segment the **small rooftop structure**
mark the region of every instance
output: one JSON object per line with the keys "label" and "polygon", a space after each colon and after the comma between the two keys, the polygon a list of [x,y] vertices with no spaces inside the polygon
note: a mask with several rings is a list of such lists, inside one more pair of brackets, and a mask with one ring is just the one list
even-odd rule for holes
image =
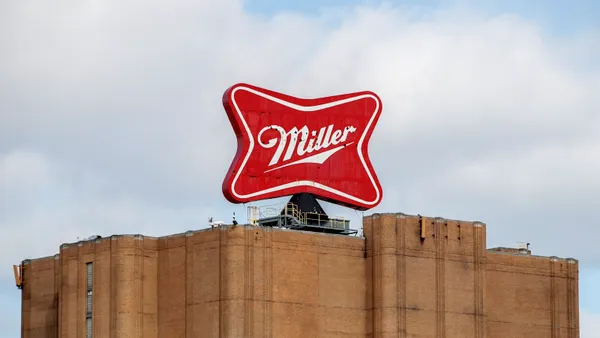
{"label": "small rooftop structure", "polygon": [[285,205],[272,205],[261,207],[250,206],[248,210],[250,223],[257,225],[271,227],[282,227],[294,230],[298,230],[348,235],[356,234],[358,231],[350,228],[350,221],[342,217],[334,217],[327,215],[318,201],[312,194],[304,193],[294,195]]}
{"label": "small rooftop structure", "polygon": [[515,248],[503,247],[494,247],[496,248],[491,248],[487,250],[493,252],[498,252],[517,255],[530,255],[532,254],[531,249],[530,251],[528,247],[519,247]]}

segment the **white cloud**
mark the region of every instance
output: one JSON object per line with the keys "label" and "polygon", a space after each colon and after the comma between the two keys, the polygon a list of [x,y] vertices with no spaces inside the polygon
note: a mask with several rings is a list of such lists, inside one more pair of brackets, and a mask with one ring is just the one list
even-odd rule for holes
{"label": "white cloud", "polygon": [[[194,227],[210,216],[228,217],[232,209],[243,215],[243,206],[230,207],[221,197],[221,181],[235,152],[235,139],[221,105],[221,95],[228,86],[243,81],[298,96],[310,97],[369,89],[381,94],[385,110],[371,142],[371,156],[384,188],[384,202],[375,211],[398,211],[466,219],[478,219],[488,223],[489,243],[506,245],[528,239],[538,254],[573,256],[595,265],[600,249],[591,240],[600,236],[600,229],[591,221],[600,204],[599,158],[600,136],[600,79],[598,31],[557,39],[536,24],[514,15],[485,16],[465,11],[424,12],[406,7],[355,7],[326,11],[316,18],[290,13],[268,18],[245,14],[240,1],[177,1],[167,3],[150,1],[56,2],[3,2],[0,6],[0,147],[1,228],[8,244],[0,249],[3,258],[15,263],[26,257],[55,253],[60,243],[95,233],[146,232],[162,234]],[[329,207],[358,221],[360,215],[341,208]]]}
{"label": "white cloud", "polygon": [[[0,169],[0,186],[3,190],[8,189],[14,190],[14,192],[20,192],[21,189],[33,189],[37,186],[41,186],[48,183],[50,173],[50,169],[48,164],[43,157],[38,154],[20,151],[16,151],[2,157]],[[12,185],[19,189],[11,189]],[[28,193],[34,193],[30,191]]]}
{"label": "white cloud", "polygon": [[591,313],[584,311],[580,311],[580,338],[600,338],[600,314],[596,313]]}
{"label": "white cloud", "polygon": [[216,214],[216,206],[200,205],[193,207],[152,206],[144,203],[142,198],[126,193],[117,194],[110,191],[110,184],[106,178],[74,174],[66,170],[58,163],[50,163],[42,154],[27,152],[16,152],[0,158],[0,185],[1,197],[0,214],[4,243],[0,264],[7,265],[18,263],[23,259],[51,255],[57,252],[59,244],[76,241],[95,234],[104,236],[123,233],[157,236],[205,227],[208,216]]}

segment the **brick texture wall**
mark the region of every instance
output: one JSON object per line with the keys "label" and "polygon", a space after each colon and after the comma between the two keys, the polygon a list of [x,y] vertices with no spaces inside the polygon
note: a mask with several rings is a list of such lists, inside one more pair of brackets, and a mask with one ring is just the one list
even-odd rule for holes
{"label": "brick texture wall", "polygon": [[117,236],[61,246],[59,254],[53,257],[24,261],[22,299],[22,337],[85,337],[86,297],[86,263],[93,262],[93,337],[141,337],[145,338],[196,337],[300,337],[507,338],[578,338],[578,261],[486,250],[485,225],[481,223],[392,214],[376,214],[364,218],[364,238],[322,234],[246,226],[230,226],[156,238],[140,236]]}

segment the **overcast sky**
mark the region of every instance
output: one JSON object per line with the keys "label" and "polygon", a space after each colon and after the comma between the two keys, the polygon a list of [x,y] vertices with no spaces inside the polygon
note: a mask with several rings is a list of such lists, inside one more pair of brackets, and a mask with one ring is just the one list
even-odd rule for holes
{"label": "overcast sky", "polygon": [[[516,242],[530,242],[534,254],[579,258],[582,338],[600,338],[600,229],[597,215],[600,208],[600,28],[600,5],[593,2],[539,1],[490,1],[484,6],[471,1],[366,1],[253,1],[127,0],[0,1],[0,228],[3,234],[0,257],[0,325],[8,338],[20,335],[20,292],[15,288],[11,266],[23,259],[56,254],[60,244],[96,234],[135,233],[162,235],[205,227],[209,216],[230,222],[233,211],[244,220],[245,206],[228,204],[221,193],[221,182],[236,151],[236,141],[220,101],[224,90],[236,82],[246,82],[292,95],[309,98],[362,90],[374,90],[383,100],[384,110],[370,143],[370,156],[385,193],[381,205],[367,212],[400,212],[486,222],[489,246],[514,246]],[[351,218],[355,228],[360,228],[360,213],[325,204],[329,212]]]}

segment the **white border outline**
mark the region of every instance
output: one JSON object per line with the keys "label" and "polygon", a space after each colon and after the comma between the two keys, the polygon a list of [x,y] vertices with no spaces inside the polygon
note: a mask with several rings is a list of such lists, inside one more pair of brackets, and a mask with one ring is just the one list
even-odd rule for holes
{"label": "white border outline", "polygon": [[[375,205],[380,201],[381,193],[366,163],[362,154],[362,148],[364,139],[379,111],[380,106],[380,102],[378,98],[371,94],[364,94],[332,102],[314,106],[303,106],[288,102],[245,86],[241,85],[234,88],[229,95],[232,102],[250,140],[250,147],[230,186],[232,195],[241,200],[290,188],[301,186],[312,186],[347,199],[366,205]],[[358,155],[369,178],[376,192],[376,198],[372,201],[366,201],[328,186],[316,182],[305,180],[292,182],[245,195],[239,195],[235,190],[235,185],[249,158],[254,148],[254,136],[251,132],[241,112],[235,99],[235,93],[239,90],[244,90],[269,100],[299,111],[308,112],[312,112],[355,101],[365,98],[372,98],[376,103],[375,109],[357,145],[357,149]]]}

